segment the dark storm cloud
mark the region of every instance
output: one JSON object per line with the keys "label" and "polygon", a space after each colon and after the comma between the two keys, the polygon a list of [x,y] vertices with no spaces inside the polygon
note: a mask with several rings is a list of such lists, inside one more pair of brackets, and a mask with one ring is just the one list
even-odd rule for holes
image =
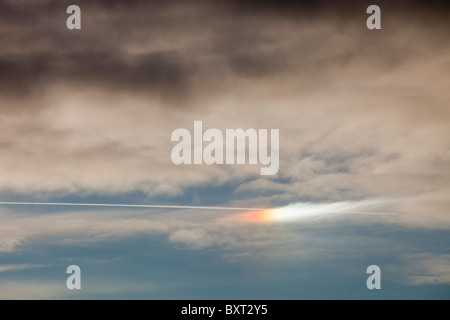
{"label": "dark storm cloud", "polygon": [[132,60],[124,59],[119,56],[105,52],[87,52],[81,53],[61,55],[49,53],[20,56],[8,56],[0,58],[0,84],[5,92],[20,95],[30,93],[42,86],[42,83],[47,84],[60,80],[92,85],[106,85],[114,89],[119,89],[123,86],[127,86],[129,91],[150,89],[165,91],[171,89],[181,90],[188,85],[188,76],[189,66],[185,66],[180,56],[176,53],[159,52],[147,54],[134,55]]}
{"label": "dark storm cloud", "polygon": [[[0,53],[0,82],[2,95],[22,96],[37,92],[49,85],[60,82],[87,86],[96,85],[112,90],[126,90],[148,92],[156,92],[168,97],[176,96],[173,92],[181,94],[186,91],[189,81],[189,74],[193,73],[192,63],[187,62],[180,51],[172,50],[153,50],[132,54],[122,51],[127,43],[128,34],[135,38],[145,38],[147,26],[141,27],[132,22],[136,15],[141,16],[141,10],[153,12],[147,4],[142,10],[137,5],[144,5],[141,1],[127,2],[127,8],[118,2],[110,2],[104,7],[99,8],[100,3],[78,2],[82,9],[83,31],[70,31],[65,28],[65,20],[68,16],[65,12],[67,5],[62,2],[44,1],[40,3],[22,3],[2,2],[0,8],[2,20],[2,49]],[[108,16],[105,21],[104,14]]]}
{"label": "dark storm cloud", "polygon": [[[82,1],[75,2],[82,8],[82,31],[69,31],[64,27],[67,16],[65,10],[71,1],[4,1],[0,2],[1,35],[0,68],[0,90],[3,95],[22,96],[39,92],[54,83],[66,83],[70,85],[99,86],[112,91],[128,91],[159,96],[169,102],[176,103],[194,95],[197,86],[220,87],[226,72],[230,72],[240,77],[255,79],[295,70],[311,73],[317,68],[324,68],[332,61],[340,60],[344,64],[362,54],[377,56],[377,49],[369,43],[376,35],[367,33],[363,26],[366,18],[365,9],[370,2],[364,1],[201,1]],[[361,25],[361,32],[354,33],[361,45],[358,53],[353,50],[335,51],[324,56],[316,55],[326,49],[332,39],[304,38],[298,43],[288,45],[279,38],[286,28],[293,28],[292,33],[298,32],[299,36],[311,23],[316,27],[320,26],[318,22],[330,25],[345,32],[349,25]],[[389,8],[393,8],[396,13],[404,11],[408,14],[422,12],[426,14],[414,15],[414,23],[427,20],[430,14],[445,16],[447,6],[443,2],[435,1],[425,4],[414,2],[398,2],[394,5],[389,2],[378,2],[383,8],[383,22],[390,23]],[[399,49],[397,57],[394,51],[386,61],[397,63],[409,48]],[[291,35],[291,42],[296,37]]]}

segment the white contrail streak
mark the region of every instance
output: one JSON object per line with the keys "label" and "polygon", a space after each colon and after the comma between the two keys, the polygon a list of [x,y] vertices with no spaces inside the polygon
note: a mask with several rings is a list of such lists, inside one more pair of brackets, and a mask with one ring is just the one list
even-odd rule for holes
{"label": "white contrail streak", "polygon": [[261,208],[251,208],[229,207],[207,206],[195,206],[173,205],[146,205],[124,204],[109,204],[87,203],[54,203],[32,202],[0,202],[0,205],[30,205],[53,206],[78,206],[101,207],[118,207],[141,208],[152,208],[175,209],[190,209],[213,210],[237,210],[241,211],[258,210],[265,210]]}
{"label": "white contrail streak", "polygon": [[280,221],[301,220],[305,219],[332,216],[352,214],[355,215],[396,215],[396,213],[388,212],[386,208],[389,208],[387,200],[365,200],[361,201],[348,201],[329,203],[295,203],[284,207],[276,208],[262,216],[270,220]]}

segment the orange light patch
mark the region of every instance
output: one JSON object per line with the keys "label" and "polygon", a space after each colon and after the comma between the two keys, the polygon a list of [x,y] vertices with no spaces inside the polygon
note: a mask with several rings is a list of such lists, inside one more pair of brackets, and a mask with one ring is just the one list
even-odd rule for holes
{"label": "orange light patch", "polygon": [[275,210],[273,209],[265,209],[263,210],[257,210],[249,212],[246,215],[247,219],[251,221],[258,222],[263,222],[270,221],[274,220],[275,216]]}

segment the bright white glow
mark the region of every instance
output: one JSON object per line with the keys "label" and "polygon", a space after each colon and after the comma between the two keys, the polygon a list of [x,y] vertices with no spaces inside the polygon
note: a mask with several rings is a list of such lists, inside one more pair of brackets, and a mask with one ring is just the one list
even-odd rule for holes
{"label": "bright white glow", "polygon": [[283,207],[253,211],[249,213],[250,220],[259,221],[286,221],[299,220],[324,216],[330,216],[342,214],[347,214],[388,215],[395,214],[386,211],[386,207],[389,201],[375,200],[368,200],[364,201],[349,201],[319,204],[315,203],[296,203]]}

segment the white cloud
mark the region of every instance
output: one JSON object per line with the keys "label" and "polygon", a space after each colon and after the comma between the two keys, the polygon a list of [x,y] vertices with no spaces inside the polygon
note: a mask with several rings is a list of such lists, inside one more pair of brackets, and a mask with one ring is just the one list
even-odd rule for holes
{"label": "white cloud", "polygon": [[212,235],[205,230],[196,228],[198,229],[183,229],[177,230],[170,234],[169,239],[171,242],[180,243],[196,248],[201,248],[212,245],[216,242],[213,238]]}
{"label": "white cloud", "polygon": [[1,272],[5,272],[12,271],[10,272],[36,268],[44,267],[47,265],[33,264],[9,264],[7,265],[0,265],[0,274]]}

